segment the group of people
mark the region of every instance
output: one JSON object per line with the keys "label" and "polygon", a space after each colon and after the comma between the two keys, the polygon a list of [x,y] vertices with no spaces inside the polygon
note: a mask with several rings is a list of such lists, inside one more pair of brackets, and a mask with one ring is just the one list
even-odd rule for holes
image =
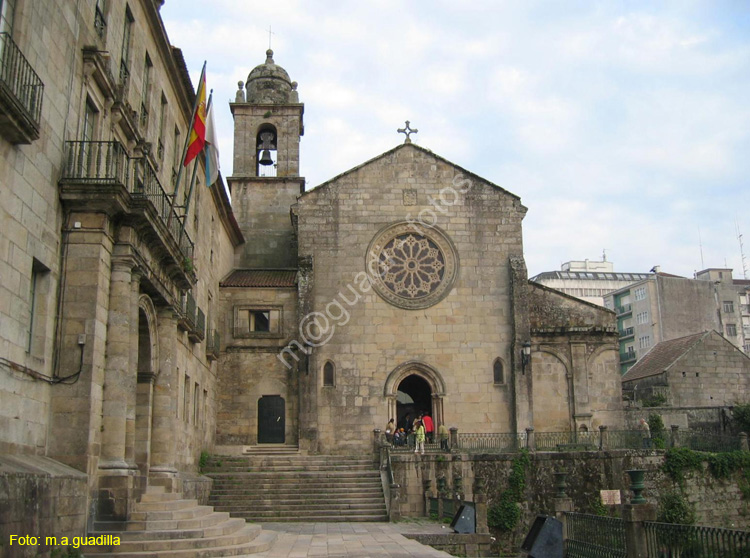
{"label": "group of people", "polygon": [[[393,418],[387,424],[385,432],[387,441],[391,444],[395,446],[401,447],[405,446],[414,447],[414,452],[424,454],[425,452],[425,442],[433,443],[435,433],[434,422],[428,411],[420,414],[412,421],[410,413],[408,413],[404,416],[397,427]],[[443,424],[438,427],[438,434],[443,452],[448,450],[448,443],[449,435],[447,427]]]}

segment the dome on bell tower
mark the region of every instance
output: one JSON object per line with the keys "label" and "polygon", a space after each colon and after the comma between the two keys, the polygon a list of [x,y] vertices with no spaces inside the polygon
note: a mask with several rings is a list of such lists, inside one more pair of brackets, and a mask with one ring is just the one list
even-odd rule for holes
{"label": "dome on bell tower", "polygon": [[265,63],[255,67],[248,76],[246,83],[246,102],[261,104],[278,104],[299,103],[296,88],[296,82],[291,82],[288,73],[273,61],[273,51],[269,48],[266,52],[267,57]]}

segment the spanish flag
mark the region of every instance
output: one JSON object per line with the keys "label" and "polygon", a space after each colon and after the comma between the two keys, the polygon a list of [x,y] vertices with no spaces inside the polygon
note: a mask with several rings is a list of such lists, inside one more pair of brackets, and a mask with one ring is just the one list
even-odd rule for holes
{"label": "spanish flag", "polygon": [[187,150],[184,162],[185,167],[199,154],[203,151],[205,145],[206,125],[206,81],[205,77],[206,63],[204,63],[198,86],[198,90],[196,96],[196,106],[194,112]]}

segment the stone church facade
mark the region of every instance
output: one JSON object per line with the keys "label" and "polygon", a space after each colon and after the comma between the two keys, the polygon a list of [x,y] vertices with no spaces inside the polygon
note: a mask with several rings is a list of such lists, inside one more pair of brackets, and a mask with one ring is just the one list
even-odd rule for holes
{"label": "stone church facade", "polygon": [[[428,411],[436,421],[466,432],[521,432],[528,428],[551,431],[595,428],[604,423],[616,428],[622,421],[613,313],[528,282],[522,243],[522,221],[526,211],[519,197],[409,141],[305,192],[298,165],[303,109],[295,85],[268,51],[266,62],[253,69],[231,105],[235,120],[234,175],[228,179],[236,216],[247,242],[236,251],[237,268],[221,282],[226,352],[222,354],[216,444],[224,453],[263,443],[291,444],[315,453],[361,453],[369,451],[374,428],[384,429],[388,420]],[[264,160],[273,163],[272,176],[265,176]],[[531,353],[522,357],[525,344]]]}

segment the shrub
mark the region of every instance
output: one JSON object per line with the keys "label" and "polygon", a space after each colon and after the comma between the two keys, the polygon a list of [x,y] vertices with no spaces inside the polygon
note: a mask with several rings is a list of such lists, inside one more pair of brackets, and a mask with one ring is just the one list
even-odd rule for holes
{"label": "shrub", "polygon": [[521,512],[518,504],[506,496],[508,492],[505,492],[499,503],[490,507],[488,511],[488,525],[494,528],[498,528],[503,531],[512,531],[515,527],[520,519]]}
{"label": "shrub", "polygon": [[665,523],[688,525],[694,524],[696,519],[696,513],[692,504],[681,494],[677,492],[667,492],[659,498],[659,509],[657,517],[657,521]]}
{"label": "shrub", "polygon": [[744,403],[742,404],[736,404],[733,409],[733,419],[739,431],[750,434],[750,403]]}

